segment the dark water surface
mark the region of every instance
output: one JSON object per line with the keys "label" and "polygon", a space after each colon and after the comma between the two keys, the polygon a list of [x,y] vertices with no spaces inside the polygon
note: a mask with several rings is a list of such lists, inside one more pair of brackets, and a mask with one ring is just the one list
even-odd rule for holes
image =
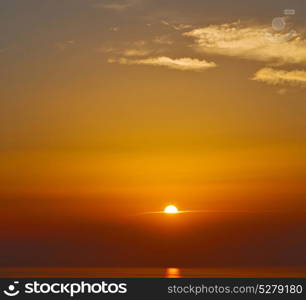
{"label": "dark water surface", "polygon": [[170,267],[168,268],[0,268],[0,277],[4,278],[11,277],[21,277],[25,278],[36,277],[59,277],[76,278],[80,277],[95,278],[147,278],[166,278],[195,277],[202,278],[209,277],[213,278],[228,277],[244,277],[248,278],[265,277],[306,277],[306,268],[182,268]]}

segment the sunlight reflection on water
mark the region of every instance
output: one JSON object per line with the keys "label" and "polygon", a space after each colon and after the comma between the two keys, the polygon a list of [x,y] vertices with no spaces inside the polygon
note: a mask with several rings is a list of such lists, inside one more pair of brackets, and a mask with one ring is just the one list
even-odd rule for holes
{"label": "sunlight reflection on water", "polygon": [[181,272],[179,268],[175,268],[171,267],[172,268],[166,268],[166,270],[165,277],[168,278],[181,278]]}

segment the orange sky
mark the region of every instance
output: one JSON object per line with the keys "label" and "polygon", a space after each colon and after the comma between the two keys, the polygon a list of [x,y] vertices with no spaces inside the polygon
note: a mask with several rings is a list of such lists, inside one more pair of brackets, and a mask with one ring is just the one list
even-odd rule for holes
{"label": "orange sky", "polygon": [[[73,224],[83,223],[90,228],[97,226],[109,238],[106,224],[113,223],[120,228],[138,228],[140,220],[128,219],[142,212],[160,210],[170,202],[186,210],[252,210],[265,214],[266,210],[289,215],[281,220],[297,234],[305,222],[299,223],[306,208],[306,89],[306,41],[305,6],[298,1],[273,1],[274,7],[261,3],[245,5],[245,1],[237,1],[237,8],[229,14],[229,4],[222,0],[212,3],[178,0],[175,6],[169,0],[165,6],[152,1],[120,1],[114,6],[108,1],[67,1],[60,3],[30,0],[25,4],[13,0],[0,3],[0,30],[2,38],[0,45],[1,76],[0,91],[0,217],[7,221],[7,236],[12,235],[11,245],[22,243],[24,233],[18,229],[25,227],[36,236],[34,226],[41,226],[50,234],[53,222],[57,220],[73,238],[77,235]],[[272,18],[282,16],[284,8],[296,8],[296,16],[286,19],[288,27],[281,32],[274,32],[271,24]],[[233,228],[240,228],[240,222],[247,227],[243,240],[252,232],[256,219],[239,216],[230,218]],[[208,220],[214,220],[218,237],[224,229],[223,219],[212,215]],[[273,215],[273,231],[281,245],[284,241],[277,234],[278,218]],[[39,238],[28,244],[30,248],[43,239],[38,233]],[[265,232],[264,226],[258,225],[258,232]],[[192,221],[190,227],[195,229],[197,222]],[[155,226],[145,223],[149,231]],[[298,241],[294,240],[292,248],[297,247]],[[294,36],[287,35],[294,28]],[[264,214],[263,223],[269,224]],[[147,234],[140,232],[139,239]],[[142,249],[148,249],[145,242]]]}

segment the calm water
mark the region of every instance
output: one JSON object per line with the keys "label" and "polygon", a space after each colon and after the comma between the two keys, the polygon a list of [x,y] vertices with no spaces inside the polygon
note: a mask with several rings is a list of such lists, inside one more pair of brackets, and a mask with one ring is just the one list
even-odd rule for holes
{"label": "calm water", "polygon": [[246,269],[226,268],[176,268],[172,267],[170,268],[0,268],[0,277],[64,277],[71,277],[75,278],[82,277],[93,278],[98,277],[103,278],[139,278],[143,277],[170,278],[193,277],[203,278],[208,277],[288,277],[306,277],[306,268],[285,269],[285,268],[251,268]]}

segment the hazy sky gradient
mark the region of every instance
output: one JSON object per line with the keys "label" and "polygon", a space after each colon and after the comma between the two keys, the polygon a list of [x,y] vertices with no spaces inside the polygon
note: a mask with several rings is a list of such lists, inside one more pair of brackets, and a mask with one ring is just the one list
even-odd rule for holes
{"label": "hazy sky gradient", "polygon": [[[186,210],[271,210],[290,214],[284,222],[297,224],[292,230],[297,232],[306,225],[295,212],[303,213],[306,209],[306,4],[302,1],[224,1],[174,1],[128,0],[124,1],[82,0],[26,0],[2,0],[0,6],[0,201],[1,217],[7,219],[11,232],[10,242],[19,244],[22,234],[18,229],[33,218],[48,231],[51,224],[57,217],[70,234],[75,236],[74,221],[101,228],[101,232],[108,232],[106,221],[121,228],[133,228],[138,221],[121,221],[131,216],[146,211],[160,210],[171,202]],[[286,19],[287,26],[282,32],[274,32],[271,26],[273,18],[282,16],[286,8],[296,9],[296,15]],[[253,218],[246,222],[242,216],[232,219],[233,228],[243,219],[250,231],[257,231],[251,226]],[[221,234],[224,229],[224,222],[210,216]],[[277,232],[278,219],[274,216],[272,232]],[[298,233],[293,244],[293,250],[298,243]],[[276,233],[279,243],[285,242]],[[147,234],[142,232],[139,239]]]}

